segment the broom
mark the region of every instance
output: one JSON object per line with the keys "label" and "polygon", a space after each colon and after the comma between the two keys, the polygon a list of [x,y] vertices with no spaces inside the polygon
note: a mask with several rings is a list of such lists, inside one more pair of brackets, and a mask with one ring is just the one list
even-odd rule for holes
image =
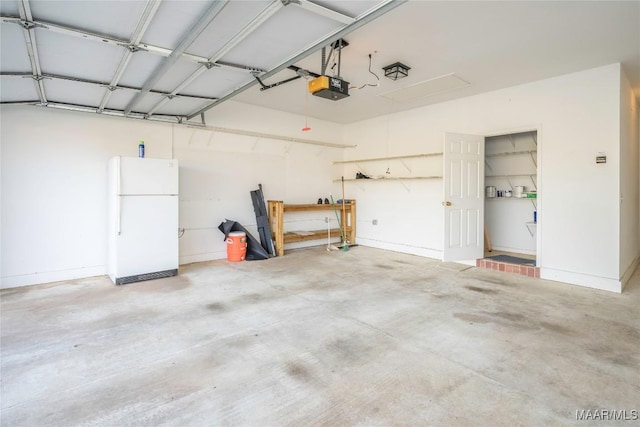
{"label": "broom", "polygon": [[[331,203],[332,201],[332,206],[338,222],[341,237],[343,242],[342,251],[348,251],[348,247],[343,229],[334,200],[332,195],[330,193]],[[344,204],[344,199],[343,202]]]}

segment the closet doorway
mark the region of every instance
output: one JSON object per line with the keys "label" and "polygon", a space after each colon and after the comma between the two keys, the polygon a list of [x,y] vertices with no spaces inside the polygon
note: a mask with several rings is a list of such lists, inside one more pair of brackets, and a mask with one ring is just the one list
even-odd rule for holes
{"label": "closet doorway", "polygon": [[[521,268],[514,266],[525,266],[522,270],[523,274],[535,277],[538,269],[529,270],[525,267],[536,267],[537,242],[537,225],[539,217],[537,194],[538,172],[538,151],[537,130],[489,137],[485,138],[485,252],[484,267],[505,271],[521,273]],[[494,262],[500,263],[495,269]]]}

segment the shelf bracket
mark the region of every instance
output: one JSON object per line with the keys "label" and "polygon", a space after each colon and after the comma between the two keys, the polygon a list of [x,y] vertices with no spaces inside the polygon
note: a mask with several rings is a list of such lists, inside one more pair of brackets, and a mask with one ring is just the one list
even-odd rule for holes
{"label": "shelf bracket", "polygon": [[536,167],[537,169],[537,162],[535,156],[533,155],[533,151],[530,151],[529,153],[531,157],[532,161]]}
{"label": "shelf bracket", "polygon": [[512,134],[510,134],[509,137],[511,143],[514,150],[515,150],[515,142]]}
{"label": "shelf bracket", "polygon": [[537,192],[537,186],[535,181],[533,177],[535,176],[533,175],[529,175],[530,180],[531,179],[533,187],[534,187]]}
{"label": "shelf bracket", "polygon": [[525,224],[528,231],[532,238],[535,234],[531,229],[530,225],[531,225],[535,226],[536,224],[535,223],[531,224],[529,223],[527,223]]}
{"label": "shelf bracket", "polygon": [[400,161],[410,174],[412,172],[408,165],[406,164],[404,160],[400,160]]}
{"label": "shelf bracket", "polygon": [[487,160],[485,158],[485,164],[490,171],[493,172],[493,170]]}
{"label": "shelf bracket", "polygon": [[410,186],[408,186],[408,182],[402,181],[400,181],[401,185],[405,188],[407,192],[410,192]]}

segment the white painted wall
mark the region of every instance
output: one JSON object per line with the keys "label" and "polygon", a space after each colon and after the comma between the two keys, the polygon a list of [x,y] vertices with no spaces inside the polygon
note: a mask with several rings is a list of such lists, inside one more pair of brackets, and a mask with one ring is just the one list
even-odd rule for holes
{"label": "white painted wall", "polygon": [[[281,199],[287,202],[312,202],[338,188],[331,181],[331,162],[342,157],[342,149],[337,149],[243,136],[148,122],[29,107],[3,107],[1,111],[1,255],[1,287],[10,287],[105,274],[106,252],[106,191],[108,158],[118,155],[137,156],[137,140],[146,140],[146,157],[165,158],[177,157],[180,162],[180,226],[187,230],[180,240],[180,262],[185,263],[226,257],[226,247],[217,226],[226,218],[238,220],[255,233],[255,218],[249,192],[262,182],[266,198]],[[312,132],[301,133],[304,117],[235,103],[228,102],[207,113],[208,124],[338,143],[342,142],[341,125],[311,120]],[[310,219],[299,225],[307,227],[315,222]]]}
{"label": "white painted wall", "polygon": [[[543,278],[616,291],[620,291],[619,234],[620,213],[618,197],[620,158],[619,118],[620,64],[606,66],[470,97],[359,122],[345,126],[345,141],[357,144],[357,149],[344,152],[348,158],[357,158],[442,151],[445,131],[482,135],[495,135],[530,130],[538,130],[538,211],[540,216],[537,228],[539,254],[538,260]],[[397,183],[377,182],[353,184],[350,196],[358,199],[359,208],[358,241],[362,244],[441,258],[443,243],[442,181],[412,182],[407,189]],[[604,165],[597,165],[594,158],[598,152],[606,152],[609,161]],[[370,224],[372,218],[384,218],[377,227]],[[441,165],[434,165],[434,173],[441,173]]]}
{"label": "white painted wall", "polygon": [[624,286],[636,267],[640,256],[640,238],[639,181],[640,177],[639,138],[638,105],[627,77],[621,68],[620,73],[620,197],[620,276]]}

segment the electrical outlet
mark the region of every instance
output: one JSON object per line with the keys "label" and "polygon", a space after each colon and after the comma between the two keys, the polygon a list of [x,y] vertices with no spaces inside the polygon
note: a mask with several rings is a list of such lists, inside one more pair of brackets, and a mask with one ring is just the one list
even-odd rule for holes
{"label": "electrical outlet", "polygon": [[378,225],[378,221],[377,219],[373,219],[372,221],[372,225]]}

